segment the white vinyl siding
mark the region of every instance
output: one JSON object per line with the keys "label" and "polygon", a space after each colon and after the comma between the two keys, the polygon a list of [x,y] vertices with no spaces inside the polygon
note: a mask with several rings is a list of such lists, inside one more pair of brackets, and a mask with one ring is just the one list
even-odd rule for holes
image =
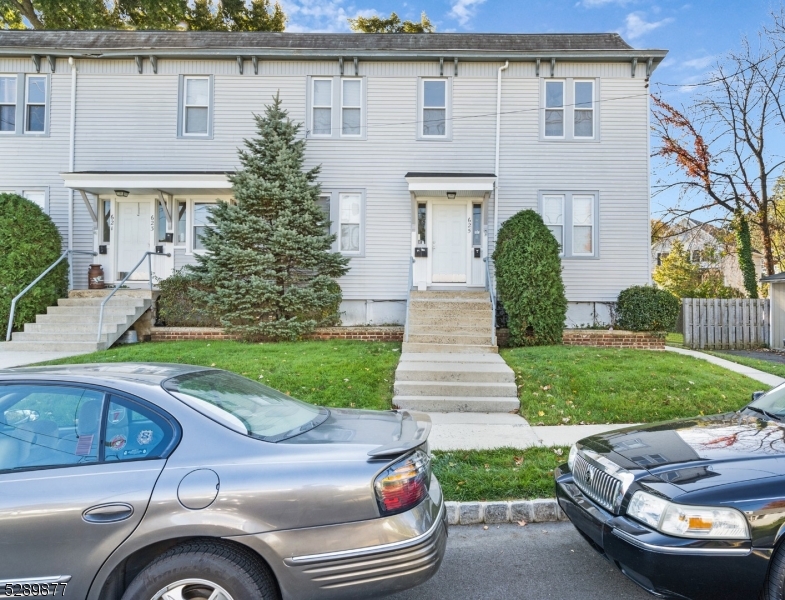
{"label": "white vinyl siding", "polygon": [[358,137],[362,135],[362,99],[363,95],[362,90],[362,79],[356,78],[354,79],[343,79],[341,83],[341,135],[345,137]]}
{"label": "white vinyl siding", "polygon": [[564,125],[565,121],[564,116],[564,81],[545,81],[545,102],[544,133],[545,137],[556,138],[564,138]]}
{"label": "white vinyl siding", "polygon": [[593,258],[598,257],[597,245],[598,205],[598,194],[594,192],[541,192],[539,204],[542,217],[545,224],[553,234],[561,248],[561,255],[565,258]]}
{"label": "white vinyl siding", "polygon": [[311,135],[315,137],[332,137],[332,106],[333,98],[332,87],[333,83],[332,79],[320,79],[314,78],[312,81],[312,126]]}
{"label": "white vinyl siding", "polygon": [[421,134],[422,138],[446,138],[448,134],[448,103],[449,99],[448,88],[448,81],[444,79],[422,79],[421,84],[421,110],[420,114]]}
{"label": "white vinyl siding", "polygon": [[29,133],[42,134],[46,132],[47,112],[47,76],[35,76],[29,75],[26,77],[25,96],[25,132]]}
{"label": "white vinyl siding", "polygon": [[16,132],[17,114],[17,83],[18,79],[16,75],[0,75],[0,134],[12,134]]}
{"label": "white vinyl siding", "polygon": [[183,102],[182,111],[182,136],[208,136],[210,131],[210,79],[206,77],[183,77],[183,83],[184,89],[182,97]]}

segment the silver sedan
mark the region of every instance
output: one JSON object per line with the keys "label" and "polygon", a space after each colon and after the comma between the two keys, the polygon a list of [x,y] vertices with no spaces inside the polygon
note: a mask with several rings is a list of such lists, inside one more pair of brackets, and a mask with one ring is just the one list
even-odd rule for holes
{"label": "silver sedan", "polygon": [[220,370],[181,365],[120,363],[0,370],[0,595],[98,600],[239,600],[373,598],[417,585],[431,577],[441,565],[446,543],[445,507],[438,482],[431,474],[427,443],[430,426],[427,416],[399,411],[330,410],[301,402],[249,379]]}

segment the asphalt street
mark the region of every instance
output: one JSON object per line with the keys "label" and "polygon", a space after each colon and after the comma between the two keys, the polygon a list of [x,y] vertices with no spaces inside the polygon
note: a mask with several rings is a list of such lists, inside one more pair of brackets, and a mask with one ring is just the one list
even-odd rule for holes
{"label": "asphalt street", "polygon": [[612,598],[619,600],[652,600],[652,596],[641,590],[612,567],[583,540],[569,523],[549,523],[536,525],[489,525],[487,531],[481,526],[458,526],[450,528],[446,555],[440,570],[434,578],[417,588],[388,597],[392,600],[508,600],[512,599],[605,600]]}

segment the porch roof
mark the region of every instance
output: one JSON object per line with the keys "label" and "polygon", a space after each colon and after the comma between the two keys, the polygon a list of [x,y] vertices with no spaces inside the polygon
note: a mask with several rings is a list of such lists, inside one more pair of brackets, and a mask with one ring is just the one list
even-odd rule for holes
{"label": "porch roof", "polygon": [[493,191],[496,179],[495,174],[483,173],[446,173],[424,172],[409,172],[405,176],[410,192],[420,196],[439,196],[454,192],[458,196],[475,196],[488,194]]}
{"label": "porch roof", "polygon": [[65,187],[94,194],[114,194],[116,190],[123,190],[130,193],[155,195],[161,192],[171,195],[183,194],[206,195],[224,195],[232,188],[227,176],[227,172],[219,171],[83,171],[62,173],[60,175],[64,182]]}

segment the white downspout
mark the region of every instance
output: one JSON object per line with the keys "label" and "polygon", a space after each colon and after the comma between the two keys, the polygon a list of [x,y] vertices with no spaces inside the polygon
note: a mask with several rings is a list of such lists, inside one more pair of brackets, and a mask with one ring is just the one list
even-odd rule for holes
{"label": "white downspout", "polygon": [[[69,172],[73,173],[75,168],[75,136],[76,114],[76,95],[77,71],[75,61],[73,57],[69,57],[68,61],[71,68],[71,99],[70,124]],[[74,234],[73,235],[74,223],[74,189],[69,189],[68,224],[68,251],[73,250]],[[69,291],[74,288],[73,264],[72,256],[69,252],[68,260],[69,268]]]}
{"label": "white downspout", "polygon": [[499,207],[499,185],[500,141],[501,102],[502,80],[502,72],[509,68],[509,61],[506,61],[504,65],[498,69],[497,82],[497,96],[496,119],[495,159],[495,165],[494,174],[496,178],[494,200],[494,214],[493,241],[495,247],[498,231]]}

